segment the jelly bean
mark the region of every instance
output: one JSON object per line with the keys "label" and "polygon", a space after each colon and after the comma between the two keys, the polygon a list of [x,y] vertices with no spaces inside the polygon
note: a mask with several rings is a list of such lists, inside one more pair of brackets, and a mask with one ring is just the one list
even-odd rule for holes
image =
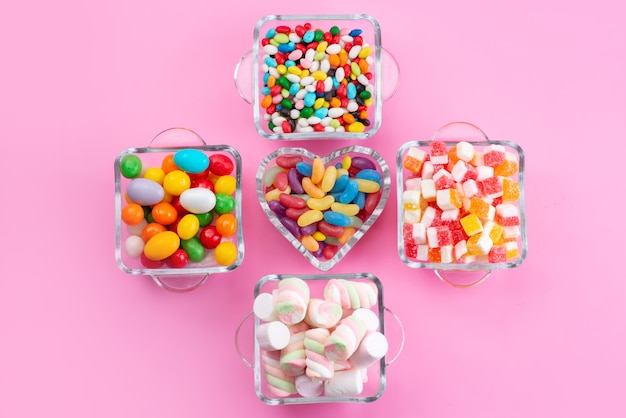
{"label": "jelly bean", "polygon": [[309,251],[313,253],[318,250],[320,245],[318,241],[314,239],[311,235],[305,235],[301,236],[300,241],[305,248]]}
{"label": "jelly bean", "polygon": [[311,176],[313,172],[313,166],[311,163],[303,162],[298,162],[295,167],[298,173],[299,173],[304,176],[311,177]]}
{"label": "jelly bean", "polygon": [[172,170],[165,175],[163,182],[163,187],[166,192],[172,195],[177,196],[181,195],[184,191],[190,188],[191,184],[190,178],[188,174],[180,170]]}
{"label": "jelly bean", "polygon": [[367,180],[362,178],[356,178],[355,181],[356,181],[358,185],[358,189],[360,192],[369,193],[374,193],[380,190],[380,184],[377,182],[371,180]]}
{"label": "jelly bean", "polygon": [[359,179],[364,179],[376,182],[382,185],[381,175],[374,169],[366,168],[367,169],[362,169],[357,173],[355,177]]}
{"label": "jelly bean", "polygon": [[143,240],[140,236],[134,235],[129,235],[125,241],[124,246],[127,255],[132,258],[139,258],[143,252],[145,244]]}
{"label": "jelly bean", "polygon": [[331,210],[335,212],[341,213],[347,216],[354,216],[358,214],[361,209],[358,204],[345,204],[338,202],[334,202],[331,206]]}
{"label": "jelly bean", "polygon": [[299,194],[303,194],[304,190],[301,184],[301,178],[298,172],[295,168],[290,168],[287,175],[288,175],[288,179],[289,185],[293,193]]}
{"label": "jelly bean", "polygon": [[144,212],[142,206],[135,203],[129,203],[122,209],[121,214],[121,218],[124,223],[128,225],[138,225],[144,218]]}
{"label": "jelly bean", "polygon": [[188,211],[195,214],[204,213],[213,210],[216,204],[216,195],[211,190],[203,188],[194,188],[192,189],[188,189],[182,192],[180,196],[180,204]]}
{"label": "jelly bean", "polygon": [[211,212],[204,212],[206,213],[194,214],[198,219],[200,227],[204,227],[212,223],[213,217],[213,213]]}
{"label": "jelly bean", "polygon": [[343,233],[343,227],[335,225],[332,225],[327,222],[323,220],[319,222],[318,222],[317,226],[318,230],[327,236],[338,237],[342,235]]}
{"label": "jelly bean", "polygon": [[163,184],[163,180],[165,175],[165,173],[163,169],[159,167],[151,167],[146,169],[143,176],[146,179],[151,180],[161,185]]}
{"label": "jelly bean", "polygon": [[300,228],[295,220],[287,216],[283,216],[285,217],[280,217],[279,219],[281,223],[296,239],[299,239],[301,236]]}
{"label": "jelly bean", "polygon": [[264,186],[267,187],[271,186],[273,184],[276,177],[278,173],[283,172],[285,172],[283,168],[277,165],[266,169],[263,175],[262,180]]}
{"label": "jelly bean", "polygon": [[287,189],[283,191],[279,189],[273,189],[266,193],[265,195],[265,199],[266,201],[279,200],[279,195],[284,193],[289,194],[291,191],[290,187],[287,187]]}
{"label": "jelly bean", "polygon": [[164,231],[154,235],[145,245],[144,249],[144,253],[149,260],[164,260],[175,252],[180,247],[180,238],[175,232],[169,231]]}
{"label": "jelly bean", "polygon": [[375,171],[376,167],[375,163],[371,160],[367,158],[358,156],[356,156],[352,158],[352,160],[351,165],[356,167],[362,170],[365,169],[371,169]]}
{"label": "jelly bean", "polygon": [[268,203],[269,208],[280,218],[286,216],[286,207],[278,200],[270,200]]}
{"label": "jelly bean", "polygon": [[195,178],[191,180],[191,183],[190,188],[201,188],[208,189],[214,192],[215,192],[215,187],[211,180],[207,177],[203,177],[199,178]]}
{"label": "jelly bean", "polygon": [[234,215],[229,213],[227,213],[219,216],[216,220],[216,226],[217,230],[222,236],[227,237],[233,236],[237,229],[237,221]]}
{"label": "jelly bean", "polygon": [[350,225],[350,218],[344,214],[336,212],[328,211],[323,214],[323,219],[329,224],[337,226],[346,227]]}
{"label": "jelly bean", "polygon": [[185,251],[189,257],[189,261],[194,262],[199,262],[203,260],[205,256],[205,250],[198,237],[194,236],[189,239],[180,241],[180,245]]}
{"label": "jelly bean", "polygon": [[140,175],[142,168],[142,163],[139,157],[131,154],[126,156],[122,158],[119,165],[120,173],[123,177],[132,179]]}
{"label": "jelly bean", "polygon": [[229,195],[231,195],[235,193],[237,187],[237,183],[235,177],[229,175],[225,175],[219,177],[215,183],[214,192]]}
{"label": "jelly bean", "polygon": [[323,161],[320,157],[315,157],[311,165],[311,172],[310,177],[313,184],[317,185],[321,183],[325,170],[325,166]]}
{"label": "jelly bean", "polygon": [[326,194],[325,192],[314,184],[313,183],[310,177],[304,177],[302,180],[302,187],[307,194],[312,197],[317,198],[321,198],[325,196]]}
{"label": "jelly bean", "polygon": [[335,245],[326,245],[323,250],[323,257],[328,260],[333,258],[337,253],[339,249],[339,247]]}
{"label": "jelly bean", "polygon": [[163,225],[169,225],[176,221],[178,214],[176,210],[170,203],[164,202],[160,202],[152,207],[151,213],[154,221],[159,223]]}
{"label": "jelly bean", "polygon": [[307,207],[307,201],[300,197],[293,195],[282,193],[284,194],[280,194],[279,199],[280,203],[287,208],[294,208],[299,209]]}
{"label": "jelly bean", "polygon": [[153,236],[160,232],[166,231],[167,229],[165,226],[155,222],[150,222],[152,223],[148,223],[142,230],[141,233],[141,237],[144,242],[146,242]]}
{"label": "jelly bean", "polygon": [[379,202],[381,197],[382,197],[382,192],[380,191],[375,193],[369,194],[366,197],[365,203],[363,209],[364,210],[366,214],[372,214]]}
{"label": "jelly bean", "polygon": [[325,169],[321,183],[320,187],[324,192],[328,192],[334,188],[337,177],[337,170],[335,166],[330,166]]}
{"label": "jelly bean", "polygon": [[174,161],[174,156],[175,155],[172,154],[165,156],[162,162],[161,168],[162,168],[165,174],[175,170],[179,170],[179,168]]}
{"label": "jelly bean", "polygon": [[189,260],[187,253],[183,249],[179,248],[171,255],[165,259],[165,263],[172,268],[182,268],[186,266]]}
{"label": "jelly bean", "polygon": [[196,149],[183,149],[178,151],[174,155],[174,162],[180,169],[189,173],[200,173],[207,169],[209,165],[209,159],[205,153]]}
{"label": "jelly bean", "polygon": [[278,189],[282,191],[286,190],[288,186],[288,177],[286,171],[282,171],[276,174],[273,184],[277,189]]}
{"label": "jelly bean", "polygon": [[359,185],[356,180],[349,179],[347,183],[345,188],[341,194],[338,200],[341,203],[351,203],[356,196],[359,190]]}
{"label": "jelly bean", "polygon": [[232,196],[225,194],[219,193],[214,195],[216,200],[215,205],[213,209],[219,215],[227,213],[231,213],[235,208],[235,200]]}
{"label": "jelly bean", "polygon": [[306,226],[319,221],[324,218],[324,214],[319,210],[307,210],[298,218],[297,222],[300,227]]}
{"label": "jelly bean", "polygon": [[153,205],[163,200],[165,193],[164,188],[157,182],[143,178],[135,178],[128,183],[126,191],[128,198],[135,203],[144,206],[148,206]]}
{"label": "jelly bean", "polygon": [[307,206],[304,208],[299,209],[293,208],[287,208],[286,211],[286,216],[292,219],[297,220],[305,213],[310,210]]}
{"label": "jelly bean", "polygon": [[236,261],[238,254],[237,248],[233,242],[228,241],[218,244],[215,250],[215,258],[217,263],[223,266],[227,266],[231,265]]}
{"label": "jelly bean", "polygon": [[180,238],[184,240],[187,240],[194,236],[198,232],[200,225],[198,218],[193,214],[188,214],[183,217],[179,220],[177,227],[177,232]]}
{"label": "jelly bean", "polygon": [[144,253],[142,253],[140,258],[141,262],[141,263],[145,268],[152,269],[157,269],[162,267],[165,262],[164,260],[151,260],[146,256],[144,251]]}
{"label": "jelly bean", "polygon": [[349,225],[347,226],[358,229],[359,228],[363,225],[363,220],[357,216],[351,216],[347,218],[349,219]]}
{"label": "jelly bean", "polygon": [[348,175],[342,175],[338,177],[337,178],[332,188],[329,192],[334,193],[343,192],[348,183],[349,177]]}
{"label": "jelly bean", "polygon": [[334,197],[328,195],[321,198],[311,198],[306,201],[306,205],[311,209],[323,211],[328,210],[335,201]]}
{"label": "jelly bean", "polygon": [[223,154],[214,154],[209,157],[209,168],[212,173],[218,176],[222,176],[229,175],[233,172],[234,168],[234,164],[231,159],[227,156]]}
{"label": "jelly bean", "polygon": [[222,239],[222,235],[218,232],[216,226],[208,225],[203,228],[199,233],[198,237],[201,243],[205,248],[210,249],[215,249]]}

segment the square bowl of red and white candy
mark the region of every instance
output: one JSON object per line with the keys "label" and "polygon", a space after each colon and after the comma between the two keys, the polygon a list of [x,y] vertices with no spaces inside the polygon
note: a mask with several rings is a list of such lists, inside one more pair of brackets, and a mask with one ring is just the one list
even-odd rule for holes
{"label": "square bowl of red and white candy", "polygon": [[[458,287],[468,287],[481,282],[494,270],[517,267],[523,263],[527,254],[527,243],[524,204],[524,152],[516,142],[491,140],[480,128],[468,122],[454,122],[441,127],[429,141],[414,141],[403,144],[397,152],[396,164],[397,170],[398,249],[401,260],[410,267],[433,269],[442,280]],[[475,272],[474,276],[457,281],[459,277],[448,272]]]}

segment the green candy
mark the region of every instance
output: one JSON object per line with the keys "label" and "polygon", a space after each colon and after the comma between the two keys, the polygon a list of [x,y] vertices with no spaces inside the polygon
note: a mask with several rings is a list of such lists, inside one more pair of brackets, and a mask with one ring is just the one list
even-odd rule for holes
{"label": "green candy", "polygon": [[140,159],[135,155],[127,155],[121,160],[120,165],[120,174],[126,178],[136,178],[141,173],[142,167],[142,163]]}
{"label": "green candy", "polygon": [[200,227],[203,227],[208,225],[212,222],[213,218],[213,213],[211,212],[205,212],[207,213],[196,214],[194,215],[198,218]]}
{"label": "green candy", "polygon": [[363,99],[366,100],[370,98],[371,98],[371,93],[369,91],[365,90],[358,95]]}
{"label": "green candy", "polygon": [[205,256],[205,250],[198,237],[195,236],[187,240],[181,240],[181,246],[188,256],[190,261],[195,262],[199,262],[203,260]]}
{"label": "green candy", "polygon": [[304,107],[300,112],[300,116],[303,118],[308,118],[312,116],[314,112],[312,107]]}
{"label": "green candy", "polygon": [[280,44],[285,44],[289,42],[289,38],[287,34],[281,33],[279,33],[275,35],[273,39]]}
{"label": "green candy", "polygon": [[154,221],[154,219],[152,215],[152,208],[148,206],[143,206],[144,213],[144,217],[148,223],[153,223]]}
{"label": "green candy", "polygon": [[288,99],[284,99],[281,101],[281,105],[283,108],[292,109],[293,106],[292,102]]}
{"label": "green candy", "polygon": [[318,29],[314,33],[314,40],[315,42],[319,42],[323,39],[324,33],[323,31]]}
{"label": "green candy", "polygon": [[329,32],[334,36],[339,34],[340,32],[340,28],[336,26],[334,26],[330,28]]}
{"label": "green candy", "polygon": [[235,200],[232,196],[224,194],[218,193],[214,196],[216,197],[216,202],[215,206],[213,210],[219,215],[227,213],[231,213],[235,207]]}
{"label": "green candy", "polygon": [[288,79],[284,76],[280,76],[276,82],[278,84],[282,87],[286,89],[289,89],[291,85],[291,84]]}

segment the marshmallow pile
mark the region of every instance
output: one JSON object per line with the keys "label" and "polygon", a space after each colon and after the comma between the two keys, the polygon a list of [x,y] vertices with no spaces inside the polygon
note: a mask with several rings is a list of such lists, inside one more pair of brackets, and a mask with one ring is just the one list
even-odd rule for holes
{"label": "marshmallow pile", "polygon": [[307,281],[297,277],[286,277],[279,281],[278,286],[272,293],[260,293],[254,300],[253,312],[261,322],[255,330],[255,336],[261,350],[261,373],[264,377],[269,392],[276,397],[300,396],[304,397],[333,396],[358,396],[363,390],[364,384],[367,380],[367,369],[386,355],[388,347],[387,338],[380,332],[378,315],[371,309],[377,304],[378,290],[373,282],[339,279],[331,279],[325,284],[322,297],[312,297]]}
{"label": "marshmallow pile", "polygon": [[519,206],[520,186],[516,176],[519,170],[518,156],[499,144],[490,144],[479,149],[469,142],[461,141],[450,147],[441,141],[431,141],[427,151],[417,146],[409,147],[402,161],[406,175],[402,194],[403,216],[402,235],[405,254],[408,259],[437,263],[504,263],[519,257],[518,241],[521,235]]}

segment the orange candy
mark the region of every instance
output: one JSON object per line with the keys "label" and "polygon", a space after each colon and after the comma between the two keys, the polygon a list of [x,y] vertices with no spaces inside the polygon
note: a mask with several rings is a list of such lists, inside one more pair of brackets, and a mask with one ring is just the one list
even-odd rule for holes
{"label": "orange candy", "polygon": [[162,162],[162,167],[161,167],[166,174],[174,170],[178,170],[179,169],[177,165],[175,163],[173,154],[172,154],[165,156]]}
{"label": "orange candy", "polygon": [[122,209],[121,213],[121,217],[123,222],[128,225],[135,225],[139,224],[144,217],[144,213],[143,208],[139,205],[135,203],[129,203]]}
{"label": "orange candy", "polygon": [[215,226],[218,233],[224,237],[229,237],[233,235],[236,231],[237,227],[237,221],[234,215],[230,213],[226,213],[228,214],[223,214],[219,216],[216,220]]}
{"label": "orange candy", "polygon": [[168,229],[163,225],[157,222],[153,222],[146,225],[142,231],[141,236],[143,241],[146,242],[153,236],[160,232],[166,231]]}
{"label": "orange candy", "polygon": [[167,202],[160,202],[152,207],[152,216],[156,222],[162,225],[169,225],[175,222],[178,216],[177,210],[174,206]]}

